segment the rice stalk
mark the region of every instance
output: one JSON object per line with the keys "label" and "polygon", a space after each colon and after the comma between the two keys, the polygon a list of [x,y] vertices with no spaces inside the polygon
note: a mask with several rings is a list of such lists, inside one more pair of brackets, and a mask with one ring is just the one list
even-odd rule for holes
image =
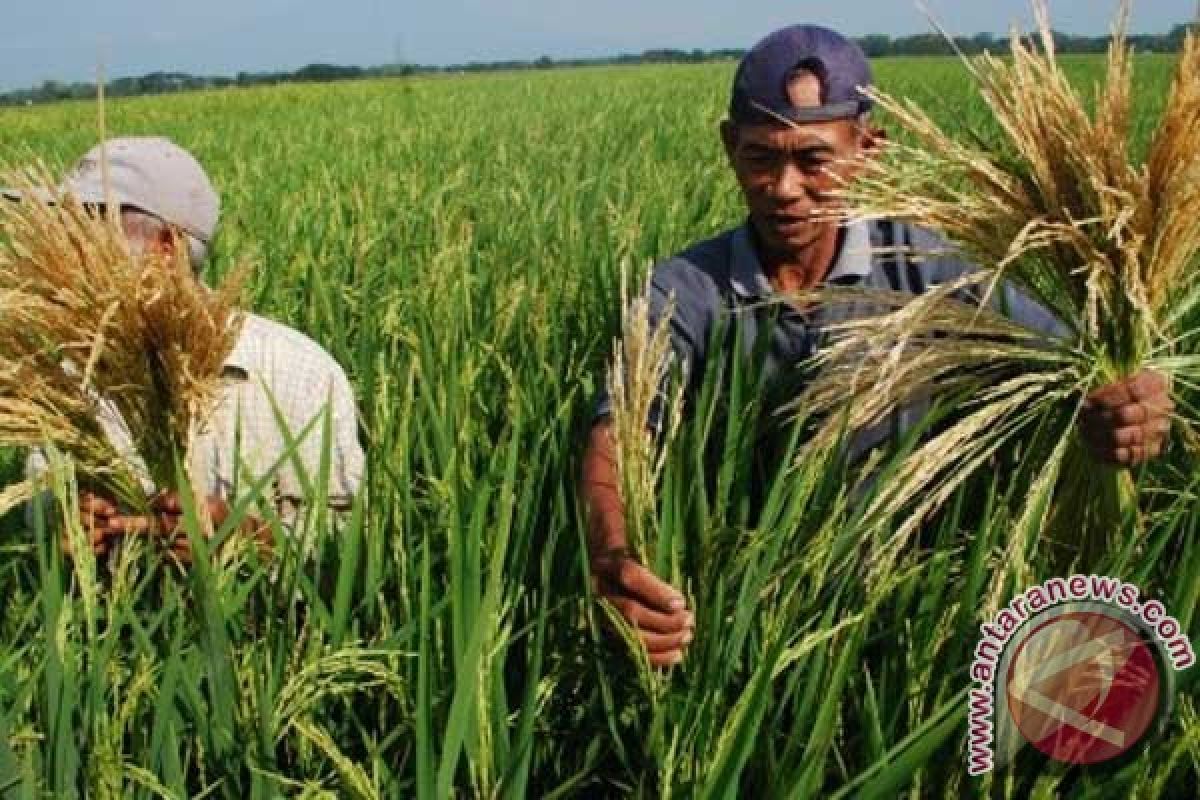
{"label": "rice stalk", "polygon": [[[649,277],[644,291],[631,298],[624,264],[621,273],[621,337],[614,345],[612,364],[607,383],[611,404],[611,430],[629,554],[635,561],[652,569],[661,564],[657,550],[658,488],[672,441],[681,423],[682,386],[680,382],[669,399],[664,388],[671,385],[672,345],[669,326],[675,303],[671,297],[658,320],[652,315],[649,298]],[[635,663],[642,684],[656,708],[666,691],[667,681],[653,669],[637,632],[607,600],[601,607],[612,629],[622,638]]]}
{"label": "rice stalk", "polygon": [[363,800],[376,800],[382,796],[370,777],[362,767],[344,754],[327,730],[309,718],[295,719],[291,726],[299,736],[313,745],[332,763],[342,781],[344,789],[348,795]]}
{"label": "rice stalk", "polygon": [[633,557],[643,564],[657,563],[652,523],[657,505],[658,482],[666,463],[669,446],[678,430],[682,415],[682,384],[677,385],[669,397],[665,387],[670,386],[673,356],[670,327],[675,301],[670,299],[657,320],[651,312],[648,290],[631,298],[624,268],[621,283],[622,324],[621,339],[615,343],[608,387],[612,403],[611,418],[620,494],[625,511],[628,546]]}

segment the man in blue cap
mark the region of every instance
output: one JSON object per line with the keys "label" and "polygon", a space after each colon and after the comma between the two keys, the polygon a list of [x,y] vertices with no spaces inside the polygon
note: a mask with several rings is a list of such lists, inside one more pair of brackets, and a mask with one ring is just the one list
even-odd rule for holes
{"label": "man in blue cap", "polygon": [[[891,219],[841,225],[829,213],[838,183],[854,177],[854,160],[878,147],[884,134],[870,123],[871,100],[859,90],[872,84],[869,64],[859,47],[832,30],[806,25],[780,29],[757,44],[742,60],[735,76],[728,117],[720,127],[726,154],[743,192],[748,212],[747,222],[655,266],[648,297],[653,320],[661,319],[672,297],[671,337],[676,363],[684,364],[692,381],[704,374],[712,330],[735,320],[746,343],[769,335],[765,366],[769,373],[811,357],[820,342],[823,311],[783,306],[777,317],[766,318],[761,311],[770,297],[832,284],[921,293],[933,284],[948,282],[973,269],[951,256],[928,256],[949,249],[932,233]],[[582,491],[588,510],[590,556],[600,595],[609,600],[638,632],[653,665],[679,664],[692,637],[694,620],[681,593],[628,556],[609,419],[609,400],[602,396],[584,460]],[[1150,371],[1094,393],[1080,426],[1097,459],[1132,467],[1160,453],[1167,435],[1172,404],[1164,377]],[[1049,336],[1062,335],[1062,326],[1044,309],[1010,286],[1002,287],[998,304],[1012,319]],[[927,409],[915,408],[901,412],[885,426],[856,435],[850,452],[862,452],[915,424]],[[904,253],[922,253],[920,261]]]}

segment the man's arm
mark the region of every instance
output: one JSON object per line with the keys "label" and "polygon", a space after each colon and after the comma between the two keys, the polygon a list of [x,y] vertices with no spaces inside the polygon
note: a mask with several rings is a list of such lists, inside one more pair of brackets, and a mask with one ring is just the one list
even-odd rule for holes
{"label": "man's arm", "polygon": [[619,491],[619,480],[610,423],[603,418],[592,427],[583,464],[582,492],[587,514],[589,556],[597,593],[612,604],[639,635],[654,666],[670,666],[680,663],[693,635],[695,617],[687,610],[685,597],[628,555],[624,519],[624,510]]}
{"label": "man's arm", "polygon": [[331,483],[328,501],[331,508],[337,511],[348,511],[360,489],[365,470],[365,455],[358,437],[358,424],[359,414],[353,389],[344,371],[338,366],[333,380],[330,401],[331,423],[333,440]]}
{"label": "man's arm", "polygon": [[[359,413],[353,388],[345,372],[328,354],[324,354],[325,361],[320,379],[314,383],[327,386],[325,391],[303,396],[306,401],[295,415],[298,430],[314,424],[300,445],[300,457],[309,478],[315,480],[327,449],[329,461],[328,485],[313,487],[317,492],[324,492],[324,504],[330,513],[326,519],[336,532],[348,523],[357,496],[362,489],[365,472],[365,453],[358,437]],[[314,497],[307,497],[290,463],[285,463],[275,488],[274,509],[285,533],[300,547],[299,556],[309,558],[316,540],[313,536],[291,536],[300,526],[311,523],[310,517],[316,512],[311,503]],[[274,544],[271,524],[264,523],[253,533],[262,553]]]}
{"label": "man's arm", "polygon": [[[78,507],[84,532],[88,543],[97,557],[103,556],[108,552],[110,540],[114,534],[109,530],[112,520],[120,515],[116,502],[87,490],[80,490],[78,497]],[[44,520],[49,520],[54,507],[54,497],[49,489],[41,488],[25,505],[24,511],[26,526],[32,532],[35,526],[36,506],[40,506]],[[47,455],[42,448],[34,447],[28,454],[25,464],[25,478],[36,482],[47,474],[49,467]],[[64,531],[60,541],[63,553],[70,559],[74,555],[70,538]]]}
{"label": "man's arm", "polygon": [[[107,532],[108,537],[143,535],[159,541],[180,564],[189,567],[194,558],[190,540],[183,530],[184,506],[179,494],[173,491],[162,491],[151,500],[149,515],[122,515],[110,501],[98,497],[92,506],[105,511],[104,504],[108,503]],[[271,554],[273,542],[270,528],[264,521],[253,515],[245,515],[238,526],[239,536],[256,541],[261,556],[265,558]],[[220,528],[228,519],[232,509],[222,497],[210,496],[205,500],[207,515],[215,528]]]}
{"label": "man's arm", "polygon": [[[344,371],[328,354],[323,354],[324,361],[319,376],[310,380],[313,386],[322,388],[297,395],[298,404],[291,413],[291,437],[312,426],[299,445],[298,457],[310,479],[317,478],[322,460],[328,455],[328,486],[314,488],[324,492],[324,500],[335,522],[341,522],[350,511],[361,488],[365,472],[365,454],[358,437],[359,412],[353,388]],[[285,526],[291,528],[299,523],[313,498],[307,497],[289,459],[279,473],[276,510]],[[266,424],[279,424],[275,419]]]}
{"label": "man's arm", "polygon": [[[687,609],[684,595],[631,558],[627,549],[624,508],[620,497],[619,480],[610,421],[613,400],[602,386],[584,459],[581,492],[586,506],[589,556],[597,594],[611,603],[639,635],[648,652],[650,662],[656,666],[667,666],[679,663],[693,635],[694,617]],[[667,315],[673,357],[686,373],[703,369],[707,341],[722,299],[711,276],[690,258],[681,256],[661,263],[653,270],[647,293],[650,326],[657,327]],[[645,423],[652,433],[660,429],[662,405],[656,404]]]}

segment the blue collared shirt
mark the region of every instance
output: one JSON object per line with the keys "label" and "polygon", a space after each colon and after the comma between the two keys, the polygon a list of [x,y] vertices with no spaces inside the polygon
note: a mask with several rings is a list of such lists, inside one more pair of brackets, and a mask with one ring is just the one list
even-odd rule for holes
{"label": "blue collared shirt", "polygon": [[[767,380],[787,366],[800,364],[815,354],[823,338],[823,327],[841,317],[828,308],[802,313],[787,304],[772,303],[775,292],[757,256],[748,223],[695,245],[654,267],[649,287],[650,312],[654,323],[661,319],[671,297],[675,306],[669,322],[675,361],[683,365],[689,388],[693,389],[704,374],[715,329],[729,330],[735,322],[747,352],[753,351],[764,332],[771,337],[764,354]],[[949,283],[977,269],[960,258],[949,244],[929,231],[897,221],[883,220],[849,224],[845,229],[838,255],[825,281],[826,285],[855,286],[922,294],[935,284]],[[994,295],[994,305],[1015,322],[1049,337],[1065,337],[1068,330],[1047,310],[1006,281]],[[928,403],[900,411],[889,424],[858,435],[851,451],[860,452],[910,428],[928,412]],[[603,389],[597,403],[596,418],[604,417],[612,410],[608,393]]]}

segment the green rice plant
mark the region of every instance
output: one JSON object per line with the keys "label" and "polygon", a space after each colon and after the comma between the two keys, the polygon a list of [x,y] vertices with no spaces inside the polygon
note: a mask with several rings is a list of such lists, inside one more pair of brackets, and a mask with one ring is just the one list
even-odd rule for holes
{"label": "green rice plant", "polygon": [[[835,447],[796,461],[795,457],[808,425],[802,420],[779,425],[763,369],[764,349],[755,358],[716,360],[707,368],[697,399],[675,437],[657,442],[662,451],[645,449],[643,426],[618,465],[639,457],[657,460],[657,502],[626,512],[652,515],[643,530],[652,536],[643,553],[657,574],[683,583],[698,624],[684,664],[665,675],[645,665],[640,643],[629,631],[624,638],[634,670],[600,669],[598,680],[613,697],[639,697],[621,765],[625,772],[612,786],[639,796],[730,797],[739,795],[816,797],[830,789],[832,765],[845,762],[841,730],[847,699],[860,693],[862,664],[871,662],[871,632],[889,624],[891,607],[912,601],[923,582],[944,579],[949,558],[910,552],[891,557],[892,568],[882,579],[866,581],[859,565],[879,560],[886,543],[874,543],[869,534],[872,518],[846,493],[851,472]],[[623,399],[656,396],[662,385],[664,347],[653,347],[662,332],[643,319],[645,307],[633,302],[628,309],[621,352],[659,354],[640,363],[645,373],[626,372],[612,382],[652,386],[645,392],[613,391],[615,415],[628,414]],[[959,716],[947,702],[919,746],[929,753],[945,746]],[[744,352],[738,325],[715,335],[710,352]],[[889,781],[902,786],[923,763],[915,758],[905,767],[886,770]],[[927,649],[947,646],[949,629],[933,629]],[[876,708],[877,758],[884,758],[886,736]],[[884,473],[897,469],[898,460],[879,464]],[[942,702],[963,700],[957,691]],[[635,407],[645,413],[650,400]],[[909,711],[919,720],[918,704]]]}
{"label": "green rice plant", "polygon": [[[682,668],[659,677],[657,706],[620,641],[602,631],[588,587],[583,515],[574,485],[594,394],[620,331],[621,264],[646,264],[736,222],[742,210],[716,136],[733,64],[508,73],[237,90],[112,101],[106,109],[112,134],[165,133],[199,156],[223,195],[223,228],[208,277],[214,285],[248,258],[260,266],[248,278],[245,305],[312,335],[344,365],[357,391],[368,469],[359,503],[340,519],[322,510],[321,468],[304,481],[312,494],[292,531],[275,518],[276,559],[263,564],[255,551],[219,547],[234,529],[215,531],[217,556],[189,573],[164,569],[154,552],[130,553],[127,571],[97,562],[93,580],[57,556],[59,522],[8,516],[0,529],[0,797],[89,796],[114,785],[127,797],[594,797],[730,795],[761,797],[1181,797],[1196,785],[1194,678],[1181,673],[1178,710],[1163,737],[1128,765],[1085,774],[1030,760],[987,783],[966,778],[963,756],[966,670],[988,599],[1011,588],[1004,552],[1022,493],[995,474],[974,476],[907,548],[884,549],[860,498],[842,496],[852,478],[835,459],[796,463],[806,435],[788,428],[768,438],[754,360],[714,372],[668,448],[648,526],[660,575],[676,569],[698,616],[697,637]],[[1195,485],[1183,479],[1158,492],[1140,540],[1122,542],[1096,563],[1157,595],[1196,636],[1197,532]],[[0,143],[9,161],[67,162],[95,143],[93,104],[0,110]],[[990,114],[953,59],[881,61],[875,71],[889,93],[917,98],[948,129],[985,126]],[[1143,149],[1158,117],[1175,58],[1139,55],[1131,135]],[[1060,59],[1075,85],[1088,85],[1104,72],[1098,58]],[[869,584],[863,564],[894,555],[894,571]],[[0,472],[18,480],[25,452],[0,452]],[[1050,571],[1043,549],[1026,552],[1030,574]],[[916,439],[878,468],[898,471]],[[59,494],[69,503],[73,488],[64,469]]]}

